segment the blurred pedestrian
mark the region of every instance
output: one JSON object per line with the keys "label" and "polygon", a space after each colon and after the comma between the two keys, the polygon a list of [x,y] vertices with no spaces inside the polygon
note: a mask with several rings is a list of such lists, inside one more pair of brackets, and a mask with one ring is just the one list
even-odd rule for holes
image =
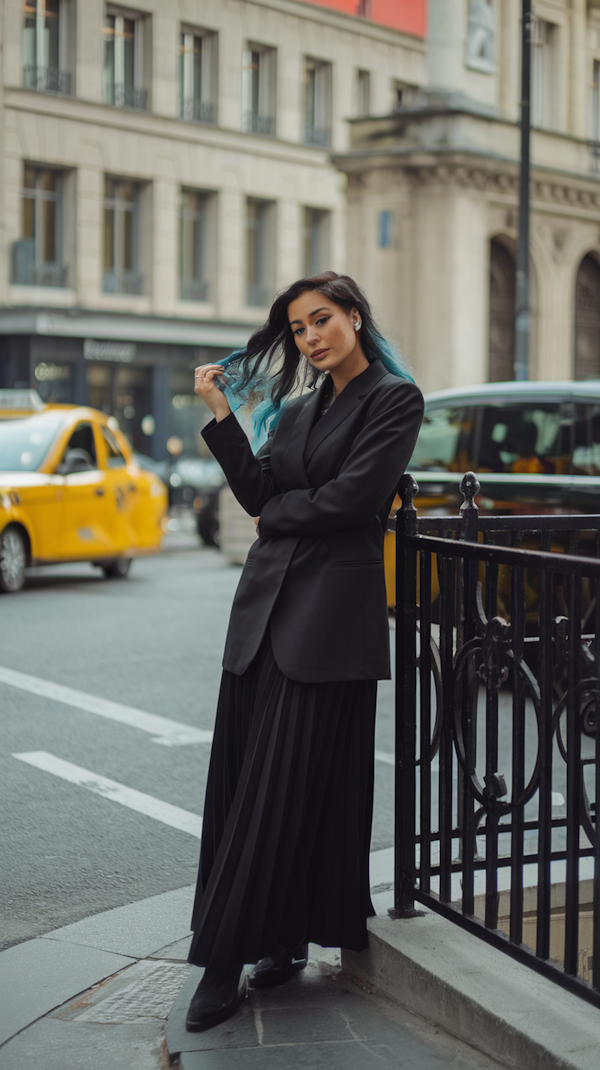
{"label": "blurred pedestrian", "polygon": [[[226,645],[206,794],[190,963],[207,967],[188,1010],[187,1029],[204,1030],[231,1016],[244,1000],[249,982],[243,964],[254,964],[249,985],[264,988],[285,982],[307,964],[308,942],[360,951],[368,945],[366,918],[373,913],[368,872],[373,799],[374,731],[377,680],[390,677],[387,607],[383,559],[384,530],[397,485],[413,450],[424,408],[421,393],[376,327],[366,297],[352,279],[327,272],[296,282],[275,299],[267,321],[251,338],[245,351],[195,370],[195,390],[215,415],[202,433],[242,507],[256,519],[258,536],[248,555],[233,604]],[[270,435],[256,455],[231,408],[234,398],[254,401],[256,432],[267,429]]]}

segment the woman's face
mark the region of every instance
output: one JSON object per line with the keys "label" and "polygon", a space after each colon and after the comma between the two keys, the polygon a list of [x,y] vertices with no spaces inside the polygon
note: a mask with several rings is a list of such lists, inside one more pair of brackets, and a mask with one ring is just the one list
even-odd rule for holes
{"label": "woman's face", "polygon": [[334,371],[348,361],[353,362],[357,356],[362,357],[362,349],[360,344],[358,331],[354,327],[355,322],[360,324],[360,315],[355,308],[349,313],[317,291],[307,291],[291,302],[288,308],[288,317],[297,347],[313,367],[329,372]]}

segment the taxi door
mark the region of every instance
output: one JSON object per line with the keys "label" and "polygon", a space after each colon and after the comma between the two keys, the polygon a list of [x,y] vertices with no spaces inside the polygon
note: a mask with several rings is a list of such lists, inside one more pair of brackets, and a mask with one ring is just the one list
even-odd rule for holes
{"label": "taxi door", "polygon": [[113,548],[118,553],[124,553],[135,545],[133,526],[133,494],[136,489],[128,471],[126,458],[122,452],[115,437],[105,424],[98,422],[97,427],[100,441],[102,473],[105,482],[107,499],[110,506],[108,518]]}
{"label": "taxi door", "polygon": [[96,557],[110,556],[114,549],[110,517],[111,510],[104,471],[99,467],[95,439],[91,423],[83,420],[75,429],[69,439],[57,470],[59,477],[69,451],[76,450],[80,455],[81,470],[68,472],[63,475],[63,497],[59,530],[57,558],[68,560],[79,559],[92,560]]}

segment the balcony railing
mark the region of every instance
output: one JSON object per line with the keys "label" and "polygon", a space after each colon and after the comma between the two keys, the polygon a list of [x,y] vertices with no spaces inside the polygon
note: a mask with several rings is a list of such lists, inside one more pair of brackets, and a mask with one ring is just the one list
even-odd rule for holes
{"label": "balcony railing", "polygon": [[209,125],[215,123],[216,119],[216,109],[214,103],[192,98],[183,100],[181,106],[181,117],[184,121],[191,122],[196,122]]}
{"label": "balcony railing", "polygon": [[106,102],[116,107],[136,109],[137,110],[146,110],[148,94],[147,90],[122,83],[115,83],[111,86]]}
{"label": "balcony railing", "polygon": [[316,147],[328,148],[331,143],[331,132],[329,128],[322,128],[313,126],[309,124],[305,126],[304,137],[304,143]]}
{"label": "balcony railing", "polygon": [[182,300],[204,302],[208,300],[209,292],[209,284],[206,280],[191,278],[180,278],[180,296]]}
{"label": "balcony railing", "polygon": [[12,248],[13,260],[12,282],[18,285],[55,287],[65,287],[67,267],[59,263],[49,262],[40,262],[35,260],[35,242],[31,239],[23,239],[14,243]]}
{"label": "balcony railing", "polygon": [[49,67],[33,65],[26,65],[24,69],[24,87],[35,89],[40,92],[45,92],[70,95],[71,91],[71,76],[70,72]]}
{"label": "balcony railing", "polygon": [[274,117],[261,115],[256,113],[251,112],[244,115],[243,126],[245,132],[265,136],[273,136],[275,129],[275,122]]}
{"label": "balcony railing", "polygon": [[103,279],[103,292],[111,294],[138,295],[142,293],[143,277],[140,273],[130,270],[125,270],[121,271],[105,271]]}

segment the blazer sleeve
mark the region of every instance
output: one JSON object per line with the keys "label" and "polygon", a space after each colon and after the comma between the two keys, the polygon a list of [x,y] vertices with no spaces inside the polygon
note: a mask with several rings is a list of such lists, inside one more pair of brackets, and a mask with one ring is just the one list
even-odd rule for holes
{"label": "blazer sleeve", "polygon": [[412,454],[423,416],[423,397],[417,386],[406,381],[381,395],[361,432],[357,435],[337,477],[318,488],[298,489],[276,494],[265,500],[260,511],[259,535],[263,538],[286,535],[318,535],[345,528],[365,525],[375,517],[384,503],[392,497]]}
{"label": "blazer sleeve", "polygon": [[202,435],[216,459],[221,465],[234,495],[242,507],[253,517],[260,515],[263,506],[278,490],[272,474],[270,457],[271,447],[270,440],[254,455],[247,437],[233,413],[230,413],[225,419],[219,422],[212,420],[202,431]]}

